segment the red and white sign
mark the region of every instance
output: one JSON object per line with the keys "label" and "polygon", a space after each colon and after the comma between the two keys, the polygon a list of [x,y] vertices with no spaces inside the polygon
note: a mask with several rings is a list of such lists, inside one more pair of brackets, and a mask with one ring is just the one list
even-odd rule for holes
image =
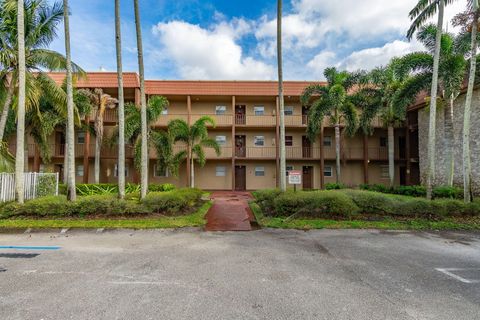
{"label": "red and white sign", "polygon": [[298,185],[300,185],[302,182],[302,172],[299,170],[291,170],[289,171],[288,172],[288,180],[289,184]]}

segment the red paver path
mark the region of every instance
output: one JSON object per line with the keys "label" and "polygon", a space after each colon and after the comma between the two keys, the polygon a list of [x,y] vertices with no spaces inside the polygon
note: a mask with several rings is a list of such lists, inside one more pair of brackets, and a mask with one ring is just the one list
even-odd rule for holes
{"label": "red paver path", "polygon": [[251,231],[252,229],[250,222],[254,220],[254,216],[249,207],[248,202],[252,197],[250,193],[246,192],[232,192],[222,191],[220,192],[214,192],[211,196],[213,203],[212,207],[209,210],[206,215],[207,223],[205,227],[206,231]]}

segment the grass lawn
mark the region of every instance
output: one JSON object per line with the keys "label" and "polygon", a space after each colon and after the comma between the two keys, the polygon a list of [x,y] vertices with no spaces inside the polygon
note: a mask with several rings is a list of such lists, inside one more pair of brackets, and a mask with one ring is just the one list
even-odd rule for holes
{"label": "grass lawn", "polygon": [[207,201],[195,212],[189,215],[172,217],[133,219],[79,219],[52,219],[48,220],[38,219],[8,219],[0,220],[0,228],[4,228],[8,229],[15,228],[72,228],[126,228],[139,229],[162,228],[200,227],[205,224],[204,216],[212,204],[211,201]]}
{"label": "grass lawn", "polygon": [[260,208],[256,203],[250,201],[250,206],[255,216],[258,223],[261,227],[291,229],[300,229],[304,230],[313,229],[373,229],[396,230],[480,230],[480,218],[476,217],[468,221],[457,221],[453,219],[447,219],[440,221],[432,221],[420,219],[414,219],[406,221],[401,221],[390,219],[379,221],[347,220],[311,219],[294,218],[290,219],[275,217],[265,217]]}

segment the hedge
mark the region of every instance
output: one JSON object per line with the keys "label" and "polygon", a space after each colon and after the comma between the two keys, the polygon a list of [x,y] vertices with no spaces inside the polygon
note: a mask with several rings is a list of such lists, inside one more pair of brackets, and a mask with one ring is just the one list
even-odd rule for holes
{"label": "hedge", "polygon": [[348,189],[338,190],[305,192],[305,191],[294,192],[290,191],[283,193],[275,189],[254,192],[256,201],[265,215],[286,217],[292,215],[314,218],[321,216],[335,217],[348,219],[356,215],[391,217],[423,218],[436,220],[448,217],[476,216],[480,215],[480,202],[474,202],[467,204],[460,200],[450,199],[426,200],[427,199],[396,195],[392,195],[369,191]]}
{"label": "hedge", "polygon": [[0,219],[15,217],[74,217],[97,216],[112,216],[160,214],[170,215],[175,214],[187,214],[193,212],[203,203],[202,198],[203,191],[196,189],[181,189],[164,192],[152,192],[148,194],[146,198],[141,201],[133,197],[122,200],[118,199],[115,195],[99,195],[81,196],[74,202],[68,202],[65,195],[43,197],[27,201],[23,204],[11,202],[0,205]]}
{"label": "hedge", "polygon": [[[118,185],[111,183],[101,183],[99,184],[76,184],[76,191],[79,196],[97,195],[118,194]],[[172,184],[167,183],[163,184],[149,184],[148,189],[151,192],[163,192],[175,190],[177,188]],[[140,185],[137,184],[127,183],[125,189],[126,194],[135,193],[140,192]],[[59,194],[66,195],[67,191],[66,185],[62,184],[59,184]]]}
{"label": "hedge", "polygon": [[[417,197],[426,197],[426,188],[423,186],[401,186],[387,187],[381,184],[362,184],[358,187],[362,190],[372,191],[384,193],[401,195]],[[457,187],[443,186],[439,186],[434,188],[432,193],[433,197],[437,199],[442,198],[459,199],[463,199],[463,189]]]}

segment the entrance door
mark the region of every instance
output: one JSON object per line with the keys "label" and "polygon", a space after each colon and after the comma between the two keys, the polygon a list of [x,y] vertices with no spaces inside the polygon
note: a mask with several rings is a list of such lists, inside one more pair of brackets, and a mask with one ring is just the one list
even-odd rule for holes
{"label": "entrance door", "polygon": [[308,111],[307,107],[303,106],[302,107],[302,125],[307,125],[308,123]]}
{"label": "entrance door", "polygon": [[311,166],[303,166],[303,178],[302,176],[303,184],[303,189],[305,190],[309,190],[313,188],[313,167]]}
{"label": "entrance door", "polygon": [[244,105],[236,105],[235,108],[235,124],[238,125],[245,125],[246,123],[246,106]]}
{"label": "entrance door", "polygon": [[55,164],[54,167],[54,171],[55,173],[59,173],[59,181],[63,181],[64,177],[64,175],[63,164]]}
{"label": "entrance door", "polygon": [[238,157],[246,157],[246,146],[245,148],[246,142],[246,136],[244,135],[240,135],[242,136],[235,136],[235,156]]}
{"label": "entrance door", "polygon": [[245,191],[246,189],[246,166],[235,166],[235,190],[238,191]]}
{"label": "entrance door", "polygon": [[312,156],[312,152],[311,143],[309,139],[306,136],[302,136],[302,157],[305,158],[311,158]]}
{"label": "entrance door", "polygon": [[398,138],[399,146],[399,158],[402,159],[406,159],[406,137],[402,136]]}

